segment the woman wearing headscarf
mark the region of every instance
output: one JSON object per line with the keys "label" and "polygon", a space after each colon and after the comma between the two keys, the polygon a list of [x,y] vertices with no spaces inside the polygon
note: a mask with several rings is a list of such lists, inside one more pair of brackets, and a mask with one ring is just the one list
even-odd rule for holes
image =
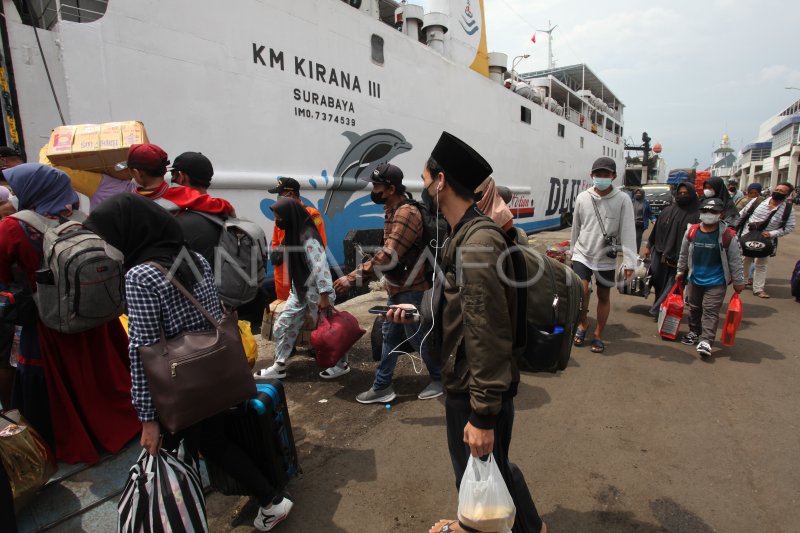
{"label": "woman wearing headscarf", "polygon": [[162,336],[172,338],[184,332],[209,330],[214,327],[205,317],[153,263],[175,273],[175,277],[216,320],[222,319],[222,310],[210,265],[203,257],[188,250],[180,226],[168,212],[151,201],[135,193],[120,193],[101,203],[90,216],[86,224],[105,240],[108,254],[119,259],[126,269],[125,286],[129,325],[129,354],[131,365],[132,388],[129,397],[141,422],[141,446],[156,455],[163,432],[163,446],[167,449],[176,449],[182,438],[190,450],[200,452],[206,460],[216,465],[242,484],[257,498],[261,507],[255,521],[255,527],[262,531],[269,530],[286,517],[293,506],[292,501],[277,494],[250,457],[226,436],[224,413],[214,415],[173,435],[161,430],[140,354],[140,347],[156,344]]}
{"label": "woman wearing headscarf", "polygon": [[657,316],[660,305],[666,296],[667,291],[674,285],[682,241],[688,225],[699,222],[699,200],[692,184],[687,181],[676,186],[674,202],[663,211],[657,219],[645,245],[643,256],[651,258],[650,273],[656,296],[656,300],[650,311],[650,315]]}
{"label": "woman wearing headscarf", "polygon": [[722,178],[716,177],[711,177],[704,182],[703,189],[704,196],[707,198],[715,197],[721,199],[724,204],[722,219],[729,227],[736,227],[739,216],[739,212],[736,208],[735,204]]}
{"label": "woman wearing headscarf", "polygon": [[[45,326],[38,318],[32,326],[22,326],[17,370],[12,402],[52,446],[59,461],[70,463],[94,463],[101,458],[96,445],[112,454],[118,452],[140,429],[129,401],[131,382],[128,370],[127,339],[123,328],[117,320],[78,334],[62,334]],[[66,174],[52,167],[31,163],[5,170],[4,175],[17,197],[19,211],[29,209],[45,217],[53,219],[69,216],[78,205],[78,198]],[[35,291],[35,272],[41,268],[43,256],[41,234],[12,215],[0,220],[0,284],[11,284],[16,276]]]}
{"label": "woman wearing headscarf", "polygon": [[498,191],[493,177],[489,176],[475,189],[475,193],[480,196],[477,202],[478,209],[489,217],[506,232],[512,228],[513,224],[513,216],[506,202],[501,196]]}
{"label": "woman wearing headscarf", "polygon": [[642,239],[644,231],[649,227],[649,224],[653,216],[650,204],[646,199],[643,189],[639,188],[635,188],[633,196],[633,205],[636,234],[636,249],[638,253],[641,248]]}
{"label": "woman wearing headscarf", "polygon": [[[291,282],[291,290],[283,311],[275,324],[275,361],[272,366],[261,371],[259,377],[284,378],[286,374],[286,361],[290,355],[307,313],[315,322],[319,312],[328,310],[336,298],[325,249],[320,235],[312,219],[302,204],[289,198],[281,198],[271,208],[274,213],[274,220],[277,227],[285,231],[284,243],[287,251],[285,260]],[[346,354],[335,366],[320,372],[320,377],[327,379],[337,378],[349,372],[350,370]]]}

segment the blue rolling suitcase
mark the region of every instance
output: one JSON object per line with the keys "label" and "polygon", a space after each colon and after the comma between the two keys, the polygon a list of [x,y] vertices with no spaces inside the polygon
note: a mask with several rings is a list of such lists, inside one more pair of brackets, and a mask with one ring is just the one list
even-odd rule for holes
{"label": "blue rolling suitcase", "polygon": [[[283,491],[290,480],[302,472],[298,460],[283,386],[280,381],[271,379],[258,382],[256,397],[226,412],[225,430],[228,437],[242,448],[252,459],[264,476],[277,491]],[[211,485],[225,495],[249,495],[249,491],[241,484],[215,465],[206,463]]]}

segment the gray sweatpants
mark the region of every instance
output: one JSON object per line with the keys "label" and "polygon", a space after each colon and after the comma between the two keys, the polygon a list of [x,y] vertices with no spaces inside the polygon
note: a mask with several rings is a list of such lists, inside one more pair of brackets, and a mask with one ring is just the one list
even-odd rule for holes
{"label": "gray sweatpants", "polygon": [[715,338],[721,310],[728,286],[722,285],[706,287],[694,285],[690,283],[688,287],[689,329],[700,336],[700,341],[705,341],[712,345]]}

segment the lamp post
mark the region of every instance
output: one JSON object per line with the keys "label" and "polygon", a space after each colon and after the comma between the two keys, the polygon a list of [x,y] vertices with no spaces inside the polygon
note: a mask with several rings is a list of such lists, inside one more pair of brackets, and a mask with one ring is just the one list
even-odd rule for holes
{"label": "lamp post", "polygon": [[519,62],[530,57],[529,53],[523,55],[517,56],[513,59],[512,64],[512,79],[516,79],[516,73],[515,68]]}

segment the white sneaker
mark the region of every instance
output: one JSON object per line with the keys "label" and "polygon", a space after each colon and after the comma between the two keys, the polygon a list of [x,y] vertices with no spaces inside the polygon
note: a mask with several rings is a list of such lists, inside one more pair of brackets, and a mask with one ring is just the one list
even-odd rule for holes
{"label": "white sneaker", "polygon": [[344,375],[350,372],[350,366],[346,361],[343,366],[335,365],[319,373],[320,377],[327,380],[335,379]]}
{"label": "white sneaker", "polygon": [[700,341],[698,344],[696,349],[699,354],[704,358],[710,357],[712,353],[712,349],[710,344],[706,341]]}
{"label": "white sneaker", "polygon": [[260,378],[283,379],[286,377],[286,365],[277,362],[268,368],[262,369],[253,376],[256,378]]}
{"label": "white sneaker", "polygon": [[274,504],[267,508],[261,507],[254,521],[254,527],[260,531],[270,531],[281,522],[287,518],[293,506],[293,502],[288,497],[284,497],[280,503]]}

